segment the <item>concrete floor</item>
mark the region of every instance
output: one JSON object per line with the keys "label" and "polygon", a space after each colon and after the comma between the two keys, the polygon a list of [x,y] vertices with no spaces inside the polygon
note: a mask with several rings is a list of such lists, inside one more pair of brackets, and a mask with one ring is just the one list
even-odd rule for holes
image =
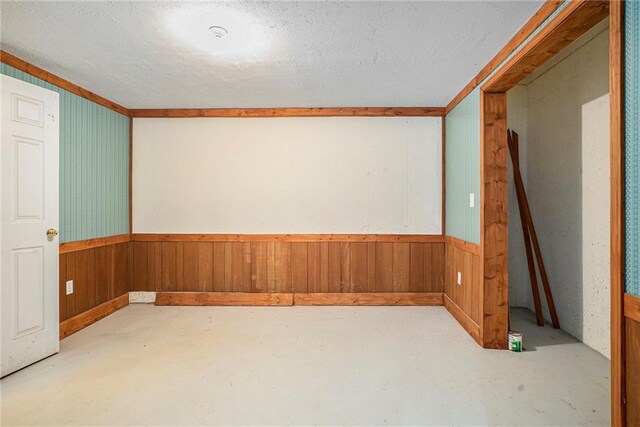
{"label": "concrete floor", "polygon": [[62,341],[60,353],[1,380],[3,425],[406,425],[609,425],[609,361],[561,331],[535,327],[531,313],[520,309],[512,313],[514,328],[525,332],[525,353],[479,349],[443,307],[163,307],[132,305]]}

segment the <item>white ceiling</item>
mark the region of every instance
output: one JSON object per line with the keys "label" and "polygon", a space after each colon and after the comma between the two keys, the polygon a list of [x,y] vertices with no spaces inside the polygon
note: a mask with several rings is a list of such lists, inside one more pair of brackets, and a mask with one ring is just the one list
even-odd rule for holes
{"label": "white ceiling", "polygon": [[[527,1],[371,2],[128,2],[1,2],[1,41],[2,49],[122,105],[131,108],[282,107],[359,106],[445,106],[506,43],[541,5],[544,0]],[[223,25],[230,32],[223,40],[216,40],[208,29],[213,25]]]}

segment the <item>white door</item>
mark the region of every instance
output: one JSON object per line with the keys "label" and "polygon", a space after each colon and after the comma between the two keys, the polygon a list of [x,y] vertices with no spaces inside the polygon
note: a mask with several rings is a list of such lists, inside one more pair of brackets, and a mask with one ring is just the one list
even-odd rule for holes
{"label": "white door", "polygon": [[58,241],[56,237],[59,223],[58,205],[59,133],[59,98],[57,93],[13,78],[2,75],[0,80],[1,98],[0,202],[1,219],[0,230],[1,249],[0,264],[1,290],[1,377],[6,375],[59,351]]}

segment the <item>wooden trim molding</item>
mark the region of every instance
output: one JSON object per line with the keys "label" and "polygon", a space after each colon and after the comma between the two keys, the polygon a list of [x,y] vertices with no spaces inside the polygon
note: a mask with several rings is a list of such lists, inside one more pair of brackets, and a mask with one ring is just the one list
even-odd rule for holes
{"label": "wooden trim molding", "polygon": [[569,3],[556,17],[537,34],[519,51],[504,64],[481,88],[486,92],[506,92],[527,76],[534,70],[541,66],[573,42],[590,29],[609,15],[609,1],[603,0],[574,0]]}
{"label": "wooden trim molding", "polygon": [[62,78],[6,52],[0,50],[0,62],[4,63],[12,67],[38,78],[95,103],[127,116],[130,116],[130,110],[120,105],[90,91],[72,83]]}
{"label": "wooden trim molding", "polygon": [[482,313],[480,321],[482,341],[485,348],[507,349],[508,325],[508,247],[507,200],[508,196],[506,115],[507,101],[506,93],[486,93],[481,91],[481,139],[482,173],[481,211],[482,267],[483,274],[481,287]]}
{"label": "wooden trim molding", "polygon": [[640,297],[631,294],[625,293],[624,296],[624,316],[637,322],[640,322]]}
{"label": "wooden trim molding", "polygon": [[116,244],[129,242],[132,237],[128,234],[122,234],[118,235],[96,238],[78,241],[63,243],[59,245],[59,254],[63,254],[73,252]]}
{"label": "wooden trim molding", "polygon": [[481,246],[467,241],[450,236],[445,236],[445,242],[460,249],[475,255],[481,255]]}
{"label": "wooden trim molding", "polygon": [[449,312],[467,332],[478,344],[482,346],[482,340],[480,334],[480,329],[479,325],[472,320],[466,313],[445,294],[443,296],[443,302],[444,306]]}
{"label": "wooden trim molding", "polygon": [[529,37],[548,17],[552,15],[563,2],[563,0],[547,0],[540,8],[525,24],[516,34],[496,55],[453,99],[446,107],[447,114],[469,94],[503,62],[507,59],[509,55]]}
{"label": "wooden trim molding", "polygon": [[231,292],[160,292],[156,294],[155,306],[160,306],[289,306],[293,305],[293,293],[253,293]]}
{"label": "wooden trim molding", "polygon": [[79,331],[128,305],[129,303],[129,297],[128,292],[122,295],[66,320],[60,323],[60,329],[59,334],[61,340]]}
{"label": "wooden trim molding", "polygon": [[199,117],[220,118],[254,118],[277,117],[355,117],[384,117],[407,116],[421,116],[440,117],[445,115],[445,107],[333,107],[331,108],[251,108],[247,109],[227,108],[192,109],[131,109],[131,116],[137,118],[195,118]]}
{"label": "wooden trim molding", "polygon": [[424,243],[444,243],[446,238],[442,235],[421,235],[387,234],[143,234],[137,233],[132,235],[132,240],[136,242],[369,242]]}
{"label": "wooden trim molding", "polygon": [[443,293],[296,293],[294,296],[294,305],[309,306],[439,306],[443,305]]}
{"label": "wooden trim molding", "polygon": [[624,238],[624,109],[624,2],[614,1],[610,3],[609,54],[610,106],[610,184],[610,216],[611,220],[610,243],[611,340],[611,410],[612,426],[622,426],[626,424],[625,392],[626,386],[626,327],[623,315],[633,314],[638,306],[634,302],[638,300],[631,296],[625,296],[624,263],[625,250]]}

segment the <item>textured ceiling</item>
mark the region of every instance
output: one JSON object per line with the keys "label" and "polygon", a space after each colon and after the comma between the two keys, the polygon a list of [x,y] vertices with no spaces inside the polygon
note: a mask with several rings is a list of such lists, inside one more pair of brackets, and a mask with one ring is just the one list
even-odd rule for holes
{"label": "textured ceiling", "polygon": [[[383,106],[445,106],[500,49],[544,2],[537,1],[362,2],[241,2],[5,2],[1,3],[1,41],[2,49],[126,107],[135,108]],[[218,24],[228,29],[228,36],[217,40],[208,28]]]}

